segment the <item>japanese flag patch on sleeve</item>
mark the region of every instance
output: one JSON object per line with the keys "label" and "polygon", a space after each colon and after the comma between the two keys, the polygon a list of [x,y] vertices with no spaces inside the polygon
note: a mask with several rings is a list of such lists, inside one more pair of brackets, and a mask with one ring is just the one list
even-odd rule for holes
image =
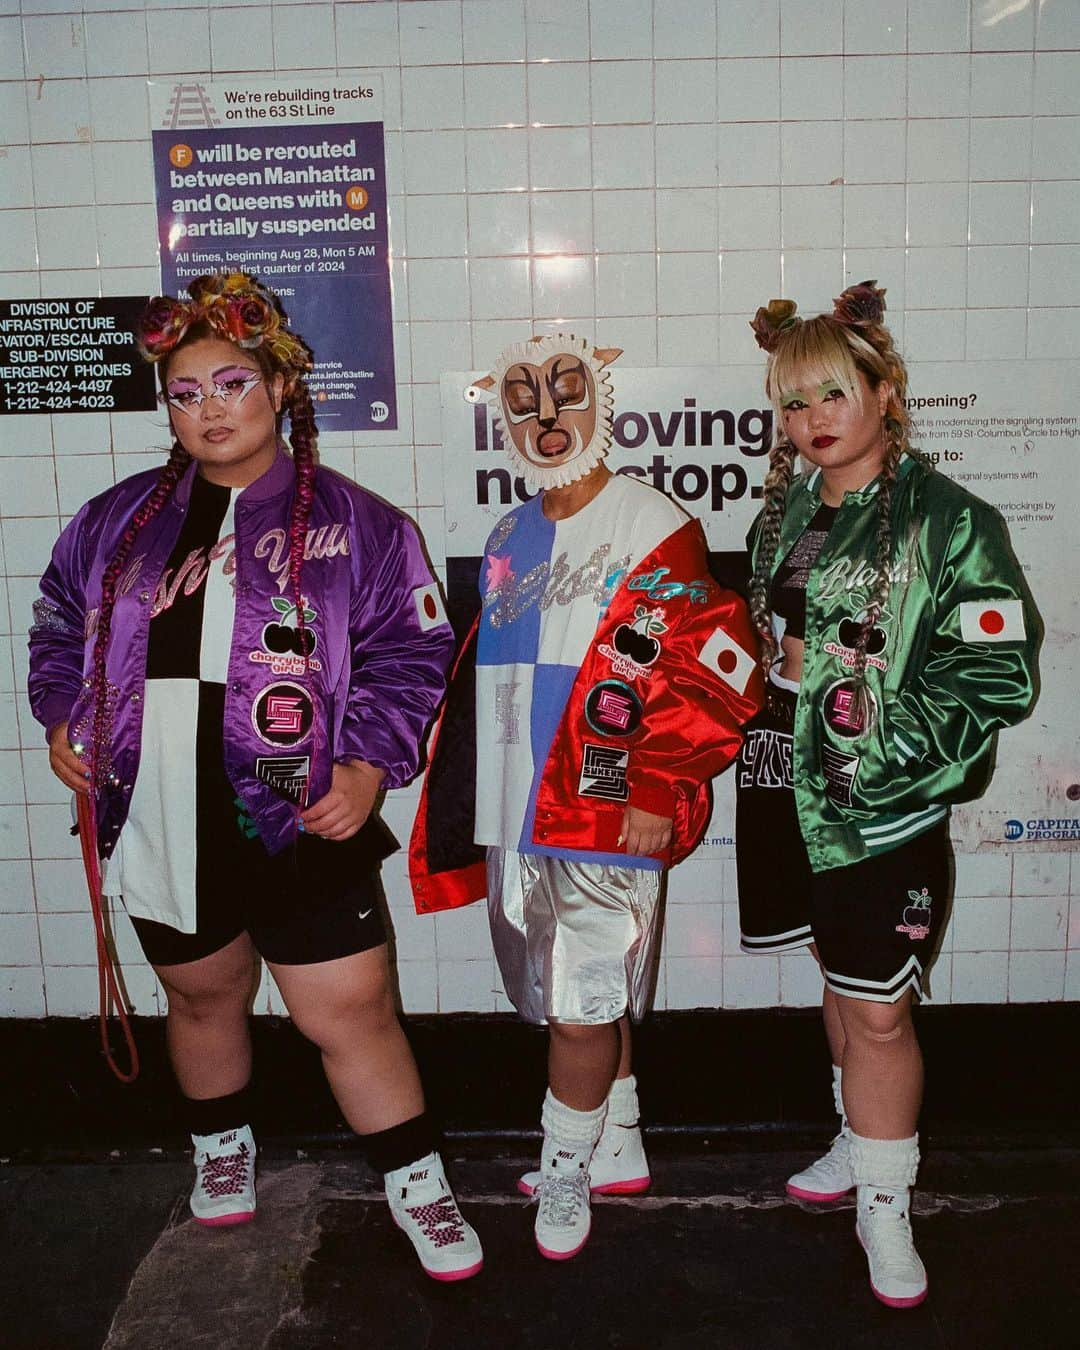
{"label": "japanese flag patch on sleeve", "polygon": [[1002,599],[998,600],[961,602],[959,608],[961,636],[965,643],[978,643],[1018,642],[1024,640],[1026,634],[1022,603],[1017,599]]}
{"label": "japanese flag patch on sleeve", "polygon": [[723,628],[716,628],[698,653],[698,660],[739,694],[743,694],[756,664],[755,659],[742,648]]}
{"label": "japanese flag patch on sleeve", "polygon": [[426,586],[415,589],[412,593],[421,631],[426,631],[448,622],[438,584],[434,582]]}

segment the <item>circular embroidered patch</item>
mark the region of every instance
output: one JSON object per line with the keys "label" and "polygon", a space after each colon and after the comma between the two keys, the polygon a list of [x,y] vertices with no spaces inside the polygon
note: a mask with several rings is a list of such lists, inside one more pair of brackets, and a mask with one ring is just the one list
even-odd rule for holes
{"label": "circular embroidered patch", "polygon": [[[826,691],[823,702],[823,715],[826,724],[834,734],[844,739],[854,739],[864,734],[869,728],[864,724],[857,694],[858,686],[856,681],[844,679],[836,682]],[[864,690],[869,707],[869,724],[873,726],[877,713],[877,702],[871,690]]]}
{"label": "circular embroidered patch", "polygon": [[314,711],[311,696],[302,686],[289,682],[280,682],[269,686],[260,692],[252,706],[252,725],[259,736],[265,743],[275,746],[292,746],[305,739],[311,729]]}
{"label": "circular embroidered patch", "polygon": [[631,735],[641,723],[643,711],[642,703],[632,689],[621,681],[607,680],[598,683],[591,688],[585,700],[585,716],[590,727],[599,734],[614,736]]}

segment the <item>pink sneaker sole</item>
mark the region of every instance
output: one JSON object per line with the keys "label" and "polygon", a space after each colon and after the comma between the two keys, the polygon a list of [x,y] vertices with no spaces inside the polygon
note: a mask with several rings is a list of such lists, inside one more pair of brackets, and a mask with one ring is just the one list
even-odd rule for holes
{"label": "pink sneaker sole", "polygon": [[209,1218],[205,1218],[193,1215],[196,1223],[205,1226],[232,1226],[242,1224],[254,1220],[256,1213],[252,1212],[241,1212]]}
{"label": "pink sneaker sole", "polygon": [[894,1309],[903,1309],[915,1307],[921,1304],[927,1297],[928,1289],[918,1295],[904,1299],[892,1298],[881,1293],[871,1284],[872,1292],[881,1303]]}
{"label": "pink sneaker sole", "polygon": [[[641,1194],[648,1190],[651,1185],[651,1176],[589,1187],[592,1195],[626,1195]],[[519,1178],[516,1184],[518,1192],[530,1198],[535,1195],[535,1188],[525,1183],[523,1179]]]}
{"label": "pink sneaker sole", "polygon": [[[482,1256],[474,1265],[457,1270],[445,1271],[436,1271],[427,1267],[420,1260],[419,1264],[426,1275],[435,1280],[442,1282],[455,1282],[469,1278],[480,1272],[484,1264]],[[406,1232],[391,1210],[390,1216],[395,1225],[402,1233]]]}
{"label": "pink sneaker sole", "polygon": [[842,1198],[856,1188],[851,1187],[835,1192],[829,1193],[811,1192],[795,1186],[789,1182],[785,1184],[787,1193],[792,1196],[809,1202],[820,1203],[830,1202]]}
{"label": "pink sneaker sole", "polygon": [[[906,1298],[896,1298],[885,1295],[876,1288],[871,1281],[870,1286],[873,1294],[882,1304],[895,1309],[904,1309],[919,1306],[926,1298],[928,1294],[928,1285],[920,1294]],[[860,1234],[856,1230],[856,1237],[865,1252],[865,1246]]]}
{"label": "pink sneaker sole", "polygon": [[426,1274],[433,1279],[443,1282],[452,1282],[467,1279],[479,1273],[483,1267],[483,1259],[472,1266],[461,1270],[445,1272],[438,1272],[422,1266]]}
{"label": "pink sneaker sole", "polygon": [[591,1193],[601,1195],[626,1195],[641,1194],[648,1190],[651,1184],[651,1176],[637,1178],[590,1187]]}
{"label": "pink sneaker sole", "polygon": [[586,1244],[590,1235],[586,1233],[586,1237],[576,1247],[571,1250],[563,1252],[558,1252],[545,1248],[537,1239],[536,1244],[541,1255],[550,1260],[557,1261],[561,1261],[570,1259],[578,1254]]}

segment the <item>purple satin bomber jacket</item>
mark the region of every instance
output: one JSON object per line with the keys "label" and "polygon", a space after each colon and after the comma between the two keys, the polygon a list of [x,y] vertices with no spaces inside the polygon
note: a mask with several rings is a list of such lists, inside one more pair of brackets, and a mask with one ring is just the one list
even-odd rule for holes
{"label": "purple satin bomber jacket", "polygon": [[[416,531],[403,514],[330,469],[317,469],[301,584],[317,644],[305,676],[302,657],[268,650],[263,632],[281,616],[272,601],[292,598],[288,575],[288,523],[295,482],[292,461],[282,448],[272,467],[235,499],[235,612],[224,708],[224,764],[269,853],[276,852],[295,838],[302,795],[294,785],[306,779],[306,803],[316,803],[329,789],[334,760],[362,759],[385,770],[384,787],[395,789],[417,772],[422,741],[442,694],[455,640]],[[34,717],[49,730],[67,720],[72,742],[90,742],[90,674],[102,577],[134,509],[150,495],[158,475],[154,470],[132,476],[88,502],[61,533],[42,583],[30,637],[29,697]],[[124,823],[139,765],[149,624],[164,570],[185,519],[196,465],[190,466],[167,505],[141,531],[118,586],[105,673],[113,688],[110,764],[96,803],[100,854],[109,858]]]}

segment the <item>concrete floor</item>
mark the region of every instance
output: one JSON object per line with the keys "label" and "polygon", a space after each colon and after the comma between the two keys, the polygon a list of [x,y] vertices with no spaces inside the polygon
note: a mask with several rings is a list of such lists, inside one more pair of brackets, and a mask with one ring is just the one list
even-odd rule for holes
{"label": "concrete floor", "polygon": [[0,1344],[8,1350],[319,1350],[323,1347],[375,1347],[379,1350],[714,1350],[805,1350],[938,1350],[1060,1350],[1080,1344],[1080,1246],[1077,1216],[1080,1150],[1055,1147],[930,1152],[923,1166],[916,1206],[919,1246],[930,1273],[931,1295],[922,1307],[901,1313],[884,1308],[869,1294],[850,1201],[817,1208],[788,1199],[782,1179],[811,1156],[802,1151],[738,1151],[729,1139],[714,1153],[674,1136],[652,1143],[654,1188],[648,1197],[597,1201],[592,1238],[580,1256],[566,1263],[545,1262],[533,1248],[530,1205],[512,1189],[517,1172],[533,1161],[519,1146],[461,1145],[445,1150],[460,1198],[486,1245],[486,1269],[474,1280],[447,1286],[425,1278],[388,1215],[378,1184],[357,1156],[340,1150],[264,1150],[260,1160],[258,1219],[240,1228],[212,1231],[191,1223],[185,1206],[191,1166],[182,1155],[138,1153],[75,1164],[2,1163],[0,1178]]}

